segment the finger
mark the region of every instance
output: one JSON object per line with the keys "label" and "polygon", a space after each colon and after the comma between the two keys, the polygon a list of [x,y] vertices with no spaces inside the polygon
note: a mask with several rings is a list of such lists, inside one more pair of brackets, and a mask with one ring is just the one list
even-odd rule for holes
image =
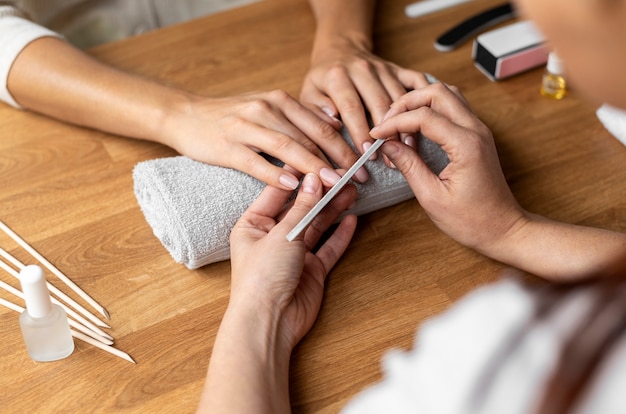
{"label": "finger", "polygon": [[356,229],[357,219],[355,215],[348,215],[342,219],[339,225],[332,234],[322,245],[318,250],[316,255],[324,267],[326,276],[336,264],[347,248],[353,236]]}
{"label": "finger", "polygon": [[[324,155],[314,143],[306,138],[300,138],[305,142],[300,142],[292,137],[281,132],[255,125],[250,125],[248,129],[250,134],[243,139],[244,146],[233,146],[231,150],[230,167],[244,171],[269,184],[291,189],[295,189],[298,183],[294,176],[287,171],[272,164],[250,148],[253,144],[263,152],[280,160],[294,169],[303,173],[314,173],[319,175],[328,187],[334,185],[340,178]],[[343,145],[348,145],[342,140]],[[316,153],[312,152],[315,147]]]}
{"label": "finger", "polygon": [[324,235],[331,225],[335,223],[338,217],[348,209],[354,202],[357,195],[357,191],[355,185],[348,185],[340,191],[333,199],[315,218],[304,231],[304,240],[308,249],[311,250],[317,245],[321,237]]}
{"label": "finger", "polygon": [[266,186],[258,197],[253,202],[244,213],[240,221],[241,222],[259,223],[259,219],[262,218],[268,219],[272,224],[275,222],[275,218],[280,214],[292,193],[292,191],[282,189],[270,186]]}
{"label": "finger", "polygon": [[242,171],[263,182],[271,186],[286,190],[295,190],[299,184],[299,180],[295,174],[285,169],[273,164],[256,152],[245,146],[230,146],[229,149],[230,156],[229,161],[222,166]]}
{"label": "finger", "polygon": [[[387,119],[377,127],[373,128],[371,133],[373,137],[384,137],[401,132],[415,131],[419,132],[441,146],[443,150],[447,153],[450,160],[453,161],[455,149],[462,145],[462,141],[466,139],[471,129],[465,128],[456,124],[446,117],[429,107],[425,106],[409,112],[405,112]],[[481,124],[484,132],[488,131],[486,127]]]}
{"label": "finger", "polygon": [[[338,166],[348,169],[359,157],[346,142],[339,132],[331,125],[311,111],[299,103],[295,101],[285,103],[283,109],[286,117],[299,131],[298,140],[305,144],[309,143],[322,150],[324,154],[334,161]],[[365,169],[361,169],[355,176],[355,179],[360,182],[365,182],[369,177]],[[320,171],[302,170],[301,171],[318,172]],[[369,126],[366,126],[367,133],[369,133]],[[325,179],[325,184],[329,184]]]}
{"label": "finger", "polygon": [[370,126],[367,120],[365,109],[360,95],[353,82],[344,69],[335,71],[335,76],[329,76],[330,79],[327,90],[328,95],[335,104],[340,114],[342,122],[348,131],[357,150],[361,153],[366,152],[368,147],[363,147],[366,143],[370,145],[373,141],[369,135]]}
{"label": "finger", "polygon": [[[302,219],[315,205],[322,197],[323,189],[321,182],[318,176],[314,174],[306,174],[302,181],[301,185],[296,198],[289,209],[283,214],[278,226],[284,234],[285,237]],[[302,231],[295,240],[303,240],[304,236]]]}
{"label": "finger", "polygon": [[326,95],[318,89],[317,89],[313,83],[309,81],[305,81],[300,96],[300,100],[303,104],[317,115],[326,120],[330,124],[337,129],[341,129],[342,123],[338,118],[339,114],[338,111],[332,100]]}
{"label": "finger", "polygon": [[[397,77],[402,84],[405,88],[405,90],[411,90],[420,89],[429,86],[431,83],[426,75],[426,74],[419,72],[407,69],[401,67],[397,67]],[[394,101],[398,99],[400,97],[395,97]]]}
{"label": "finger", "polygon": [[388,141],[382,146],[381,150],[389,159],[399,171],[403,174],[412,190],[419,201],[422,197],[424,191],[429,191],[435,186],[441,185],[441,181],[427,166],[418,154],[411,148],[397,141]]}
{"label": "finger", "polygon": [[396,80],[396,85],[392,86],[393,82],[390,75],[384,76],[388,69],[385,67],[378,68],[376,64],[370,63],[367,65],[362,65],[364,69],[354,71],[352,74],[352,81],[363,103],[367,109],[376,125],[388,110],[393,100],[384,84],[383,77],[392,89],[403,88]]}
{"label": "finger", "polygon": [[427,106],[447,117],[458,124],[467,127],[472,127],[481,122],[467,106],[464,101],[457,96],[449,87],[441,83],[436,83],[427,87],[415,90],[406,94],[394,102],[386,115],[379,125],[384,124],[386,120],[401,113],[418,109]]}

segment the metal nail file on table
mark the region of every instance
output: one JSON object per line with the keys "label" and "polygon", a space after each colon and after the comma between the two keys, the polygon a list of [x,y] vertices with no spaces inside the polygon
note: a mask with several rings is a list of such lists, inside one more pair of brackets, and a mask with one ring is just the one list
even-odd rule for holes
{"label": "metal nail file on table", "polygon": [[377,139],[374,143],[350,168],[341,178],[300,221],[287,235],[286,238],[289,241],[293,241],[312,221],[331,200],[336,196],[352,177],[366,162],[384,143],[387,139]]}

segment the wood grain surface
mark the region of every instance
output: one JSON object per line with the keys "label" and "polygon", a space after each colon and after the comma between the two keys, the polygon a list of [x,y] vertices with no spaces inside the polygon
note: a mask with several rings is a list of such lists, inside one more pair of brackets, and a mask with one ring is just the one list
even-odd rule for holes
{"label": "wood grain surface", "polygon": [[[178,413],[195,411],[217,329],[229,297],[229,261],[192,271],[174,262],[150,230],[133,195],[132,169],[139,161],[175,155],[169,148],[69,125],[0,104],[0,218],[108,310],[116,345],[137,360],[136,366],[76,340],[77,350],[68,360],[37,364],[28,358],[19,330],[17,313],[0,308],[0,413],[85,413],[89,412]],[[390,348],[410,348],[419,323],[445,309],[471,289],[499,278],[503,266],[455,243],[435,227],[414,199],[361,217],[357,233],[345,256],[331,273],[319,320],[292,355],[291,391],[294,413],[336,413],[356,393],[381,378],[380,358]],[[531,211],[564,221],[626,232],[626,148],[603,128],[595,116],[596,105],[585,104],[574,90],[561,102],[539,96],[540,68],[498,83],[491,82],[472,65],[470,42],[450,53],[437,52],[431,44],[438,35],[465,17],[499,3],[494,0],[472,2],[417,19],[406,18],[403,8],[410,0],[379,1],[376,24],[376,51],[382,56],[412,69],[430,72],[443,81],[460,86],[478,116],[493,130],[505,174],[519,202]],[[122,69],[205,95],[221,96],[280,87],[297,97],[307,67],[315,26],[307,1],[265,0],[258,3],[159,30],[89,50],[95,57]],[[31,257],[2,233],[0,245],[26,264]],[[0,279],[17,286],[4,271]],[[0,298],[20,301],[0,291]]]}

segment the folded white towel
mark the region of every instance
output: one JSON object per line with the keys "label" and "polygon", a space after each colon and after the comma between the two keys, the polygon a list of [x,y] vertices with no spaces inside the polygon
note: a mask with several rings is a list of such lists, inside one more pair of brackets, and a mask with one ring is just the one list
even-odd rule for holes
{"label": "folded white towel", "polygon": [[608,131],[618,139],[626,146],[626,111],[613,107],[607,104],[603,104],[596,112],[598,117]]}
{"label": "folded white towel", "polygon": [[[178,156],[141,162],[135,166],[133,173],[135,194],[142,211],[153,232],[172,256],[176,262],[185,264],[188,268],[193,269],[229,258],[229,237],[232,227],[265,186],[265,184],[246,174],[232,169],[214,166],[195,161],[185,156]],[[386,167],[380,156],[376,160],[365,163],[371,177],[366,184],[356,184],[359,194],[354,208],[349,213],[361,215],[411,199],[414,195],[400,172]],[[447,155],[439,146],[426,138],[420,137],[417,150],[433,172],[438,173],[449,163]],[[351,143],[349,137],[344,133],[347,142]],[[279,165],[278,160],[271,160]]]}

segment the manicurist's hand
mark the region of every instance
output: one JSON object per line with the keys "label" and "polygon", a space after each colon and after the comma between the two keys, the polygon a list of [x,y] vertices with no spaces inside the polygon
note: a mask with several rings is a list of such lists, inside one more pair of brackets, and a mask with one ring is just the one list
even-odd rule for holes
{"label": "manicurist's hand", "polygon": [[392,105],[385,120],[370,131],[373,138],[381,138],[401,132],[419,132],[443,147],[451,162],[438,176],[432,173],[414,150],[397,141],[390,140],[382,146],[382,151],[405,176],[420,203],[438,227],[460,243],[481,250],[502,239],[512,227],[525,216],[510,191],[501,169],[498,156],[491,132],[472,112],[457,90],[440,83],[407,93]]}
{"label": "manicurist's hand", "polygon": [[268,186],[235,225],[231,234],[231,254],[232,276],[230,301],[215,342],[204,391],[199,407],[200,412],[223,413],[244,412],[267,413],[290,412],[288,382],[289,362],[292,349],[311,328],[320,309],[325,278],[348,246],[356,226],[356,216],[346,216],[328,239],[315,249],[322,235],[329,227],[355,200],[356,188],[347,186],[293,243],[286,240],[286,235],[322,197],[324,186],[315,174],[306,174],[294,204],[285,214],[282,209],[291,192]]}
{"label": "manicurist's hand", "polygon": [[573,280],[598,275],[622,275],[626,266],[626,237],[623,233],[559,222],[529,212],[520,207],[511,193],[502,171],[491,132],[472,112],[458,89],[439,83],[405,94],[394,103],[383,121],[370,132],[373,138],[382,138],[401,132],[420,132],[443,147],[451,162],[438,176],[432,173],[413,149],[395,140],[388,140],[380,149],[405,176],[420,203],[437,226],[455,240],[496,260],[550,280]]}

